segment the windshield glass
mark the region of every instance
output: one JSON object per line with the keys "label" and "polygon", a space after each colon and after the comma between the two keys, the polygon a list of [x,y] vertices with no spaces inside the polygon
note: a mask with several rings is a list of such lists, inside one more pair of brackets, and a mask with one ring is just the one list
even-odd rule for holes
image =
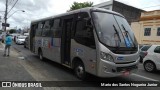
{"label": "windshield glass", "polygon": [[[125,45],[128,47],[138,46],[136,45],[138,44],[135,38],[134,33],[133,33],[131,28],[127,21],[125,21],[127,20],[119,16],[114,15],[115,18],[118,23],[119,26],[121,31],[122,31],[122,33],[124,37],[125,43],[127,44],[131,44],[129,45]],[[127,41],[127,39],[128,39],[128,40]]]}
{"label": "windshield glass", "polygon": [[92,14],[94,23],[98,34],[98,36],[101,42],[108,46],[113,47],[132,47],[137,46],[137,43],[135,38],[133,32],[132,32],[130,27],[126,20],[122,17],[117,15],[109,14],[111,13],[99,12],[93,12]]}

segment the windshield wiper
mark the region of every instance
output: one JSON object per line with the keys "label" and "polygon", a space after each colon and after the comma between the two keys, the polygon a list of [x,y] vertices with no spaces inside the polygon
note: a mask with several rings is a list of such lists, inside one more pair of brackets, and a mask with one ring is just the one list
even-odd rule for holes
{"label": "windshield wiper", "polygon": [[129,36],[134,46],[135,47],[136,47],[135,42],[134,44],[133,40],[128,32],[123,25],[122,23],[121,25],[123,29],[127,35],[127,38]]}
{"label": "windshield wiper", "polygon": [[121,42],[121,40],[119,34],[119,33],[114,25],[113,26],[115,31],[117,35],[120,42]]}
{"label": "windshield wiper", "polygon": [[[116,40],[115,40],[117,48],[118,49],[119,49],[121,40],[119,33],[114,25],[113,26],[113,27],[116,33],[115,34],[117,35],[118,41],[117,43]],[[118,42],[118,47],[117,45]],[[115,36],[114,35],[114,37],[115,37]]]}

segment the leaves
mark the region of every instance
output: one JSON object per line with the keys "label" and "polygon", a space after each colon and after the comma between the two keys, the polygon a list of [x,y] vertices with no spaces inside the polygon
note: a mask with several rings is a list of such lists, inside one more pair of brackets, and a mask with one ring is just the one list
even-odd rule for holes
{"label": "leaves", "polygon": [[94,2],[82,2],[84,3],[73,2],[72,6],[71,6],[69,11],[70,11],[82,8],[88,7],[92,7],[93,3]]}

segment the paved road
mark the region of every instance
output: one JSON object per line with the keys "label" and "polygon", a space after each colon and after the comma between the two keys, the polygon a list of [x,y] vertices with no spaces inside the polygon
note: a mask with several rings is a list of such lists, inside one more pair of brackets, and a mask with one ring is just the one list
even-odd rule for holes
{"label": "paved road", "polygon": [[[74,76],[73,71],[67,68],[52,61],[48,60],[43,61],[39,60],[37,55],[35,55],[29,51],[30,50],[24,48],[23,45],[13,45],[14,48],[19,52],[20,56],[20,57],[24,57],[24,60],[20,60],[21,65],[26,69],[35,80],[40,81],[79,81],[79,79],[78,79]],[[138,72],[126,77],[127,76],[123,76],[114,78],[99,78],[92,75],[89,75],[89,76],[88,80],[97,81],[118,81],[116,80],[123,81],[160,81],[160,71],[158,71],[154,73],[149,73],[145,71],[144,70],[142,64],[139,64],[139,68]],[[142,88],[137,88],[143,90],[145,89],[148,90],[152,89],[156,90],[160,90],[160,88],[158,87],[140,87]],[[87,88],[83,88],[84,89],[88,90],[89,89],[96,90],[100,90],[105,89],[107,88],[93,87],[89,87]],[[82,89],[82,87],[78,88],[62,88],[61,86],[60,90],[66,90],[66,89],[70,90],[73,89],[71,90],[77,89],[75,90],[80,90]],[[126,90],[127,89],[136,89],[135,87],[125,87]],[[118,89],[113,87],[109,89]],[[120,89],[125,89],[123,88],[117,88]]]}

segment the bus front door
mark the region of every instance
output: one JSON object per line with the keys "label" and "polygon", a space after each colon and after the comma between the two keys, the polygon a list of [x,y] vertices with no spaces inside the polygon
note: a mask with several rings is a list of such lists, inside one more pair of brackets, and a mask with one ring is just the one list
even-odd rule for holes
{"label": "bus front door", "polygon": [[64,22],[63,27],[62,33],[61,46],[61,60],[63,65],[71,66],[70,65],[71,61],[70,60],[70,49],[71,45],[70,47],[71,43],[71,31],[73,24],[72,26],[73,18],[69,18],[71,19],[64,19],[64,20],[63,24]]}

